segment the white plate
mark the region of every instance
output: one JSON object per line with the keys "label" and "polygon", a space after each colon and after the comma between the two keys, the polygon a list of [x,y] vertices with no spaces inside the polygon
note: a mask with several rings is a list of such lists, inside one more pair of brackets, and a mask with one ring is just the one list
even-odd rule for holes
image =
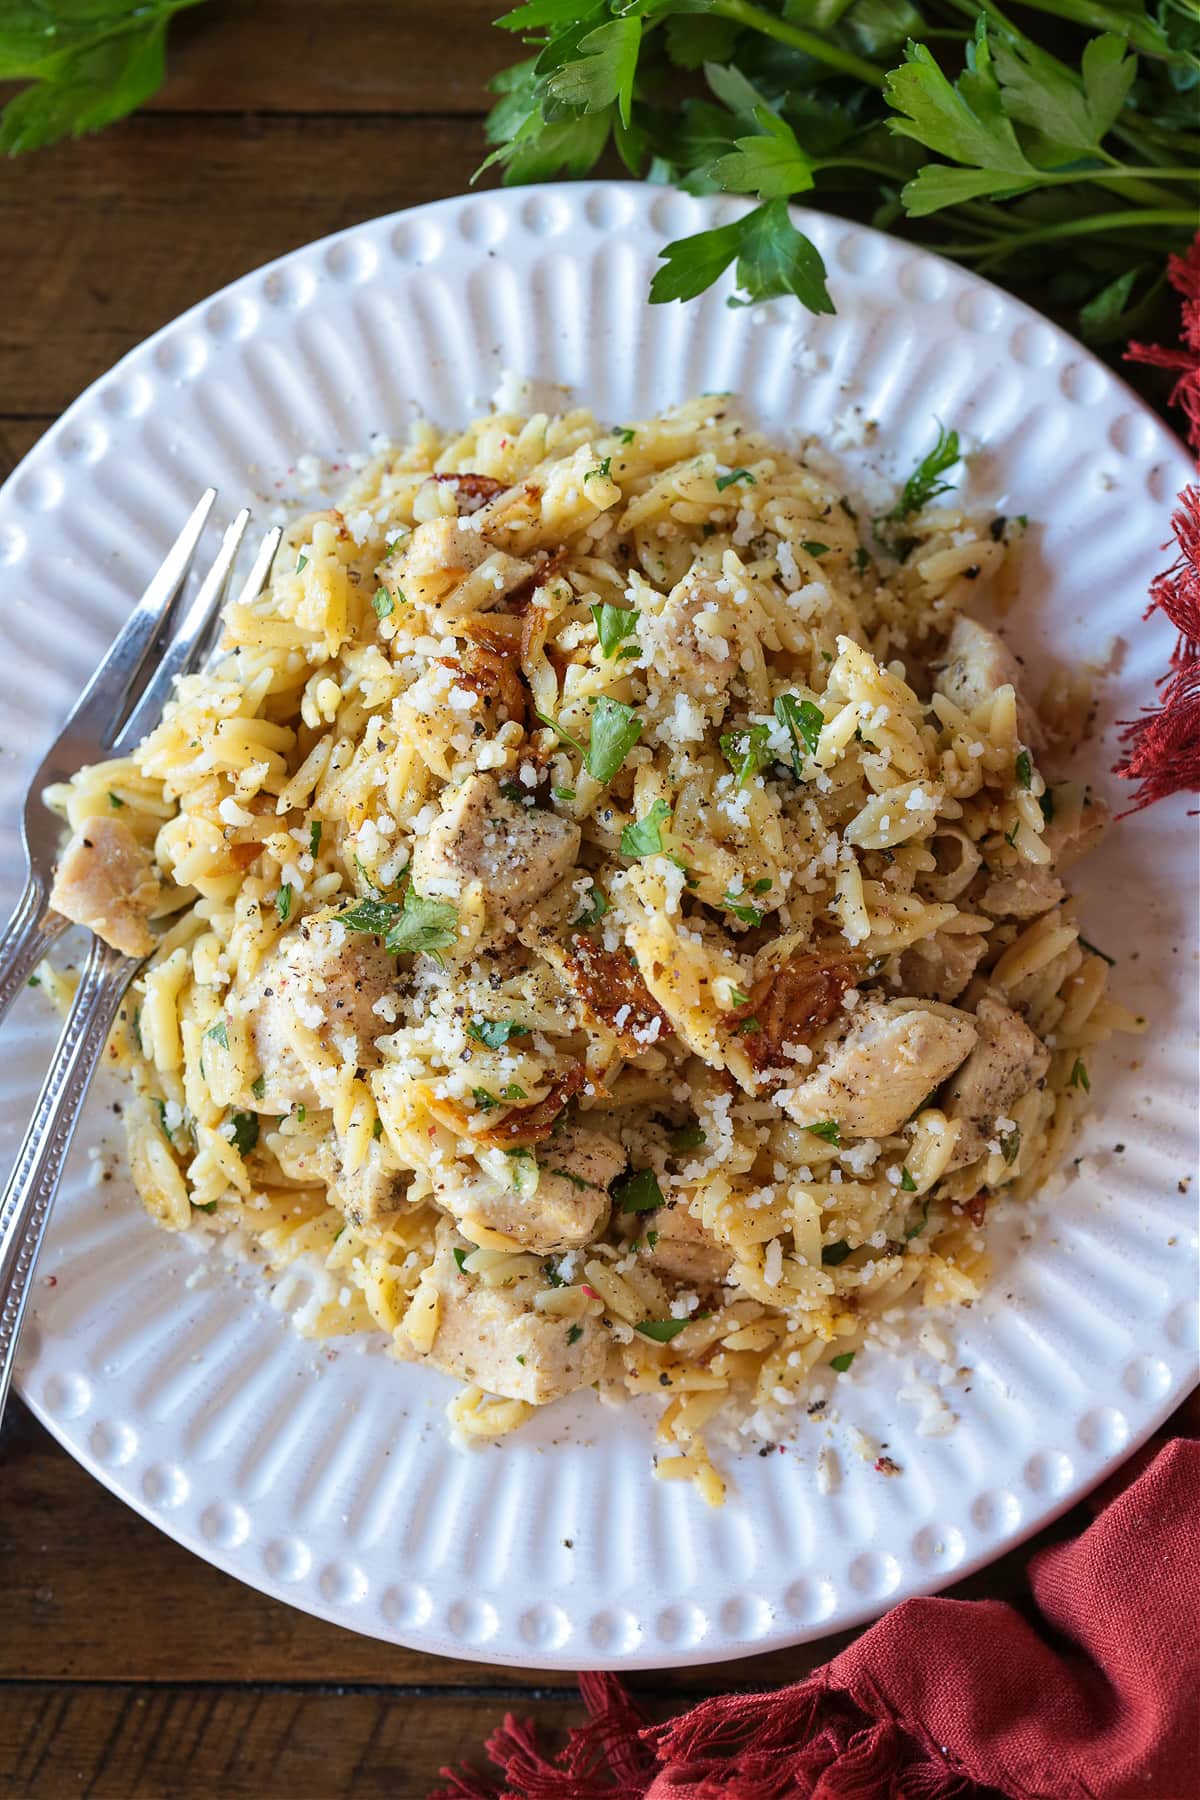
{"label": "white plate", "polygon": [[[1194,1196],[1176,1185],[1195,1171],[1195,851],[1182,804],[1168,803],[1123,825],[1081,875],[1089,936],[1120,955],[1116,992],[1152,1017],[1148,1037],[1117,1042],[1091,1071],[1098,1105],[1087,1161],[1059,1197],[997,1221],[997,1273],[984,1302],[954,1323],[958,1358],[975,1372],[953,1401],[962,1420],[947,1438],[922,1438],[884,1355],[863,1355],[836,1387],[841,1426],[804,1421],[786,1453],[733,1459],[730,1504],[711,1513],[686,1486],[651,1480],[651,1413],[560,1405],[497,1449],[455,1450],[441,1425],[450,1382],[358,1344],[322,1348],[295,1338],[251,1275],[207,1267],[145,1220],[125,1180],[89,1187],[88,1149],[113,1138],[112,1091],[97,1090],[56,1209],[23,1347],[22,1393],[67,1449],[129,1503],[209,1561],[283,1600],[358,1630],[429,1650],[537,1667],[665,1665],[737,1656],[844,1627],[978,1566],[1068,1506],[1165,1417],[1195,1376]],[[1044,319],[959,269],[860,227],[805,213],[829,266],[837,317],[816,322],[791,303],[731,312],[721,291],[685,308],[644,303],[659,244],[738,210],[639,185],[589,183],[457,199],[348,230],[245,278],[157,334],[75,402],[0,493],[3,594],[0,714],[0,872],[11,889],[19,796],[33,762],[205,483],[218,483],[225,515],[244,499],[277,502],[301,453],[362,449],[373,431],[401,434],[418,408],[450,425],[484,405],[502,368],[567,383],[606,420],[633,419],[701,390],[733,389],[764,427],[826,434],[853,404],[878,421],[885,467],[902,470],[929,446],[935,414],[978,446],[972,481],[984,504],[1032,517],[1014,631],[1021,648],[1103,658],[1115,634],[1129,647],[1107,687],[1090,771],[1100,780],[1113,757],[1112,719],[1134,715],[1168,658],[1170,632],[1139,617],[1168,529],[1171,498],[1192,472],[1181,448],[1126,387]],[[15,1145],[53,1031],[29,995],[3,1043],[0,1128]],[[847,1444],[852,1422],[904,1468],[887,1480]],[[832,1442],[842,1472],[836,1492],[818,1493],[814,1460]]]}

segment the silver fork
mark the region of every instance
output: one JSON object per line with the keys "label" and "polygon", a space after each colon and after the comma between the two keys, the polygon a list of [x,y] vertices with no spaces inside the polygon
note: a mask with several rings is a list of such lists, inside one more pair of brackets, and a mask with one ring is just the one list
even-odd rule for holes
{"label": "silver fork", "polygon": [[[181,593],[217,493],[207,489],[102,663],[91,678],[30,783],[21,824],[27,871],[24,893],[0,939],[0,1017],[69,922],[48,905],[62,827],[41,802],[42,789],[92,762],[129,753],[158,720],[177,678],[199,666],[214,645],[219,610],[250,515],[245,508],[227,528],[219,550],[180,619]],[[49,1212],[84,1099],[125,992],[140,963],[93,937],[75,996],[0,1205],[0,1417],[8,1395],[21,1322]],[[254,600],[264,585],[282,533],[276,528],[264,538],[238,600]]]}

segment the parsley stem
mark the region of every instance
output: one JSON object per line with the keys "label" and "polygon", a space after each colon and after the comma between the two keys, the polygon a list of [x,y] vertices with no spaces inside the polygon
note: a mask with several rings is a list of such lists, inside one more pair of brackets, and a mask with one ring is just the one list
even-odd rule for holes
{"label": "parsley stem", "polygon": [[795,48],[817,60],[872,87],[882,89],[887,74],[884,69],[826,40],[815,33],[793,25],[746,0],[715,0],[708,15],[722,17]]}
{"label": "parsley stem", "polygon": [[1162,210],[1133,210],[1096,214],[1021,233],[990,247],[971,243],[939,244],[935,247],[939,254],[964,258],[978,257],[980,267],[1037,244],[1067,237],[1085,236],[1095,232],[1157,226],[1183,226],[1194,230],[1200,227],[1200,211]]}

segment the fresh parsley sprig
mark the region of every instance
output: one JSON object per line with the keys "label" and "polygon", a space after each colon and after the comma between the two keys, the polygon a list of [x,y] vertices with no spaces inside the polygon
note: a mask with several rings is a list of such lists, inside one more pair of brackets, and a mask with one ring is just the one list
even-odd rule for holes
{"label": "fresh parsley sprig", "polygon": [[1070,244],[1070,266],[1055,276],[1053,293],[1080,308],[1082,328],[1098,337],[1125,336],[1160,289],[1163,248],[1181,249],[1200,222],[1197,188],[1200,23],[1192,0],[1164,0],[1152,9],[1132,0],[1028,0],[1017,22],[993,0],[708,0],[530,0],[498,20],[534,53],[496,79],[486,132],[506,183],[588,173],[611,140],[631,173],[700,193],[742,194],[754,203],[740,218],[667,244],[650,292],[653,302],[687,301],[733,270],[732,305],[790,294],[815,313],[834,310],[822,258],[788,206],[815,193],[822,205],[863,217],[863,195],[874,199],[873,222],[1044,292],[1046,245]]}

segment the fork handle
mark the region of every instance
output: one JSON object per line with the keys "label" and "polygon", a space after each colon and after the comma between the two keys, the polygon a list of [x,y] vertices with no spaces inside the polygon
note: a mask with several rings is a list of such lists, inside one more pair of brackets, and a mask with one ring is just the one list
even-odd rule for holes
{"label": "fork handle", "polygon": [[28,980],[37,964],[64,930],[68,921],[49,909],[46,888],[36,877],[31,877],[0,939],[0,1020]]}
{"label": "fork handle", "polygon": [[0,1206],[0,1418],[7,1398],[22,1318],[49,1212],[85,1096],[136,962],[94,938],[72,1007],[66,1021]]}

